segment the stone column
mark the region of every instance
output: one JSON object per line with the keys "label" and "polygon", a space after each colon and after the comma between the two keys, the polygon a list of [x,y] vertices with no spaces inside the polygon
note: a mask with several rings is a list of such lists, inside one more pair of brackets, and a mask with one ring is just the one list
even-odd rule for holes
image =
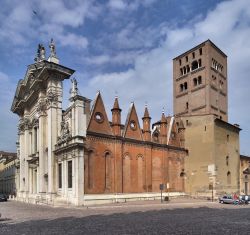
{"label": "stone column", "polygon": [[30,141],[29,130],[29,126],[28,119],[25,119],[25,123],[24,140],[24,151],[25,159],[24,163],[25,173],[25,189],[26,195],[29,191],[29,165],[27,159],[28,161],[28,157],[30,153]]}
{"label": "stone column", "polygon": [[45,185],[45,180],[44,176],[45,172],[45,146],[46,140],[45,142],[46,130],[46,103],[44,99],[42,98],[41,98],[38,104],[38,108],[37,109],[39,117],[39,128],[38,132],[39,140],[38,148],[39,154],[39,191],[37,192],[41,193],[45,193],[46,192]]}
{"label": "stone column", "polygon": [[55,193],[55,164],[54,147],[56,143],[57,139],[57,95],[54,91],[50,90],[47,92],[48,108],[48,135],[48,192],[51,193]]}

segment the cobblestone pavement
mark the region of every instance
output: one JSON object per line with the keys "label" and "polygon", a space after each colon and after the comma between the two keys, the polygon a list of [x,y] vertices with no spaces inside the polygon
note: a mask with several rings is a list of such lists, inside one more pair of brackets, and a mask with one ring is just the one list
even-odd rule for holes
{"label": "cobblestone pavement", "polygon": [[0,235],[30,234],[34,235],[39,234],[60,234],[64,235],[69,234],[224,234],[250,234],[250,205],[228,205],[197,200],[185,200],[172,200],[168,203],[161,203],[157,201],[132,202],[107,205],[84,207],[71,208],[67,207],[52,207],[40,205],[32,205],[13,201],[5,202],[0,202]]}

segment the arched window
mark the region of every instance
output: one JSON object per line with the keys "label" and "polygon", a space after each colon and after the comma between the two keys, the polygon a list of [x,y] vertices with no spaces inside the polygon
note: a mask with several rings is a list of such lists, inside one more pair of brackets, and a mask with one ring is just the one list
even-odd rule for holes
{"label": "arched window", "polygon": [[229,170],[227,173],[227,184],[231,184],[231,172]]}
{"label": "arched window", "polygon": [[192,70],[194,70],[198,68],[198,62],[196,60],[192,62]]}
{"label": "arched window", "polygon": [[183,75],[183,70],[184,69],[180,68],[180,75]]}
{"label": "arched window", "polygon": [[198,76],[198,85],[202,84],[202,77],[200,76]]}
{"label": "arched window", "polygon": [[193,85],[196,86],[197,86],[198,83],[197,78],[194,78],[193,81]]}
{"label": "arched window", "polygon": [[108,190],[110,190],[111,186],[111,153],[108,151],[106,151],[104,155],[105,161],[104,165],[105,163],[105,188],[106,192]]}
{"label": "arched window", "polygon": [[226,156],[226,164],[228,167],[229,163],[229,156]]}
{"label": "arched window", "polygon": [[126,193],[130,192],[131,188],[130,189],[131,185],[131,158],[129,154],[130,153],[125,153],[123,157],[123,161],[122,176],[122,190],[123,194],[124,192]]}
{"label": "arched window", "polygon": [[183,67],[183,72],[185,76],[186,73],[186,67]]}
{"label": "arched window", "polygon": [[190,68],[188,64],[186,67],[186,70],[188,74],[190,72]]}
{"label": "arched window", "polygon": [[198,62],[198,67],[201,67],[202,65],[201,59],[199,59]]}
{"label": "arched window", "polygon": [[180,84],[180,91],[181,93],[184,89],[184,88],[183,84]]}
{"label": "arched window", "polygon": [[185,82],[184,85],[184,90],[187,90],[188,86],[187,87],[187,82]]}

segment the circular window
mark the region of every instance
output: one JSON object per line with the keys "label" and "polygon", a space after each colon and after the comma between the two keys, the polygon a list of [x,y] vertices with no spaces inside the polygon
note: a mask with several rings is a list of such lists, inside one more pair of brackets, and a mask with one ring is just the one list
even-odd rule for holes
{"label": "circular window", "polygon": [[98,112],[96,113],[95,114],[95,119],[98,123],[102,123],[104,119],[103,115],[101,114],[103,113]]}
{"label": "circular window", "polygon": [[136,125],[135,121],[131,121],[130,123],[130,127],[132,130],[136,130]]}

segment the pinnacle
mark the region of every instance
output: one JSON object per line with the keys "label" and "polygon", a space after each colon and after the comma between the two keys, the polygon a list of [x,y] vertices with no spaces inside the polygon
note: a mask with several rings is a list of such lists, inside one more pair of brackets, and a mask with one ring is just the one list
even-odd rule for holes
{"label": "pinnacle", "polygon": [[120,109],[118,99],[118,97],[115,97],[114,106],[113,104],[113,109]]}

